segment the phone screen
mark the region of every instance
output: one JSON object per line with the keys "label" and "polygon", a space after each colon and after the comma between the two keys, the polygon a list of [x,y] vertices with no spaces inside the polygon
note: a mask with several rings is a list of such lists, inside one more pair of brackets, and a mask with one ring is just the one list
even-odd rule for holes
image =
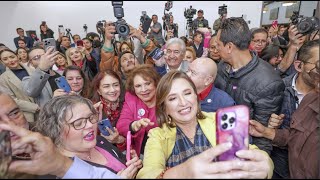
{"label": "phone screen", "polygon": [[11,156],[12,153],[11,148],[10,132],[8,131],[1,131],[0,134],[0,177],[1,179],[6,177],[7,175],[9,165],[12,159]]}
{"label": "phone screen", "polygon": [[163,52],[160,48],[156,48],[149,54],[149,58],[150,57],[155,60],[159,60],[164,54],[164,50]]}

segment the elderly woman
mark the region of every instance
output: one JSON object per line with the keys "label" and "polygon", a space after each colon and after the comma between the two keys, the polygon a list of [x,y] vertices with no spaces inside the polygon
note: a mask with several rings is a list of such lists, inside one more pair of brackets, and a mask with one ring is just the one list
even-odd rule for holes
{"label": "elderly woman", "polygon": [[97,167],[104,167],[112,171],[121,175],[123,169],[127,168],[126,166],[135,165],[131,173],[133,178],[142,164],[136,154],[132,149],[131,153],[132,159],[126,162],[124,155],[114,146],[107,141],[102,137],[97,135],[97,129],[98,115],[90,100],[76,95],[66,95],[64,96],[59,96],[54,98],[45,105],[40,113],[40,117],[36,124],[36,129],[42,134],[51,138],[62,154],[69,157],[77,156],[78,157]]}
{"label": "elderly woman", "polygon": [[91,81],[97,73],[98,72],[95,59],[89,54],[90,53],[85,54],[84,48],[72,48],[74,47],[70,48],[66,51],[67,62],[72,62],[72,64],[78,66],[85,74],[89,79]]}
{"label": "elderly woman", "polygon": [[[148,131],[153,128],[157,126],[155,112],[156,96],[155,98],[156,88],[160,77],[151,65],[142,65],[135,68],[129,75],[126,86],[127,91],[125,95],[125,101],[121,112],[120,117],[116,126],[119,132],[119,134],[125,137],[128,131],[131,131],[132,135],[132,143],[133,149],[135,149],[138,155],[143,154]],[[125,144],[123,142],[123,147]]]}
{"label": "elderly woman", "polygon": [[272,161],[266,153],[256,149],[251,151],[252,145],[249,150],[243,150],[236,153],[239,158],[247,159],[247,161],[242,161],[236,160],[219,162],[213,161],[216,157],[231,148],[230,143],[216,145],[216,140],[215,113],[205,113],[200,110],[199,100],[196,92],[196,88],[192,81],[185,73],[175,70],[166,74],[159,82],[156,95],[157,102],[156,106],[157,110],[156,115],[160,127],[152,129],[149,133],[149,137],[145,149],[145,157],[143,161],[143,167],[139,172],[136,178],[237,178],[271,178],[273,167]]}
{"label": "elderly woman", "polygon": [[28,122],[34,122],[36,118],[35,119],[35,115],[40,109],[40,108],[35,102],[33,98],[26,95],[22,90],[22,79],[27,76],[29,76],[32,72],[32,70],[28,68],[21,63],[19,63],[19,60],[17,56],[14,52],[9,49],[5,49],[1,51],[0,56],[1,62],[6,66],[6,70],[0,77],[0,90],[7,93],[8,94],[15,100],[19,107],[23,112]]}
{"label": "elderly woman", "polygon": [[98,73],[95,77],[93,81],[93,89],[94,91],[93,102],[97,102],[94,107],[102,106],[100,111],[102,115],[101,114],[102,119],[108,118],[110,120],[111,124],[114,128],[114,131],[109,129],[108,131],[110,135],[104,137],[110,142],[116,144],[122,144],[125,140],[124,136],[119,135],[118,131],[115,127],[117,123],[120,116],[120,113],[122,109],[124,101],[124,96],[125,88],[122,84],[121,80],[117,73],[111,70],[106,70]]}

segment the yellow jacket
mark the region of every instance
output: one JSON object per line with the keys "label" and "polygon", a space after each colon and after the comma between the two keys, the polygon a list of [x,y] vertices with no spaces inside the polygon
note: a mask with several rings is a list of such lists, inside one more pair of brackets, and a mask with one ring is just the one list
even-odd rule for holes
{"label": "yellow jacket", "polygon": [[[174,147],[176,135],[176,128],[170,128],[164,124],[162,128],[158,127],[150,130],[148,134],[149,137],[146,144],[144,154],[143,164],[143,168],[137,174],[136,178],[147,178],[154,179],[161,174],[161,173],[166,167],[166,162],[171,154]],[[204,134],[207,138],[213,147],[216,146],[216,132],[215,113],[207,113],[203,112],[207,119],[197,120]],[[270,157],[269,162],[272,168],[268,174],[268,178],[271,178],[273,173],[273,163]],[[249,145],[249,149],[258,149],[258,147],[254,145]],[[263,152],[267,154],[264,150]]]}

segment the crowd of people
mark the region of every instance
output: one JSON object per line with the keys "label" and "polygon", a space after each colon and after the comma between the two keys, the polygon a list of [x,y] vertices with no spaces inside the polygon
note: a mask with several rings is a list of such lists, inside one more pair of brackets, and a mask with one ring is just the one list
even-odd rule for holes
{"label": "crowd of people", "polygon": [[[10,49],[0,43],[0,131],[9,130],[13,156],[28,161],[13,160],[8,166],[6,177],[16,178],[184,178],[320,178],[319,153],[319,93],[320,89],[319,30],[303,36],[293,24],[287,26],[271,26],[267,29],[259,27],[250,29],[243,18],[228,18],[224,15],[214,23],[212,32],[208,22],[203,16],[203,10],[199,10],[193,23],[194,33],[189,37],[178,35],[178,27],[171,14],[169,24],[159,24],[157,15],[152,15],[152,23],[148,33],[143,33],[142,28],[129,25],[130,32],[127,38],[118,41],[115,35],[117,29],[111,21],[106,21],[103,28],[104,42],[100,43],[99,36],[93,33],[82,39],[77,34],[71,38],[60,32],[55,47],[44,48],[43,43],[33,42],[32,38],[24,36],[23,28],[17,28],[18,37],[14,38],[16,50]],[[217,144],[216,125],[216,110],[237,105],[244,105],[248,107],[250,120],[249,130],[250,138],[248,149],[236,152],[236,156],[246,161],[237,160],[217,161],[216,157],[232,148],[232,143]],[[41,40],[54,37],[54,32],[44,23],[40,24]],[[109,119],[113,128],[107,128],[109,136],[102,134],[97,126],[102,119]],[[56,79],[64,76],[71,89],[70,93],[56,84]],[[163,56],[158,60],[149,55],[157,49],[163,50]],[[126,148],[128,131],[132,134],[130,151]],[[164,37],[162,31],[167,31]]]}

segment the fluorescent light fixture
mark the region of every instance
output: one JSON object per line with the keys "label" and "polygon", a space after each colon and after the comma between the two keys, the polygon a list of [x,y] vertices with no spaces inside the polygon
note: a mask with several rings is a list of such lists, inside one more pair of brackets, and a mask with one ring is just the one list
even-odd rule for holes
{"label": "fluorescent light fixture", "polygon": [[294,2],[286,2],[281,5],[283,6],[290,6],[296,3]]}

